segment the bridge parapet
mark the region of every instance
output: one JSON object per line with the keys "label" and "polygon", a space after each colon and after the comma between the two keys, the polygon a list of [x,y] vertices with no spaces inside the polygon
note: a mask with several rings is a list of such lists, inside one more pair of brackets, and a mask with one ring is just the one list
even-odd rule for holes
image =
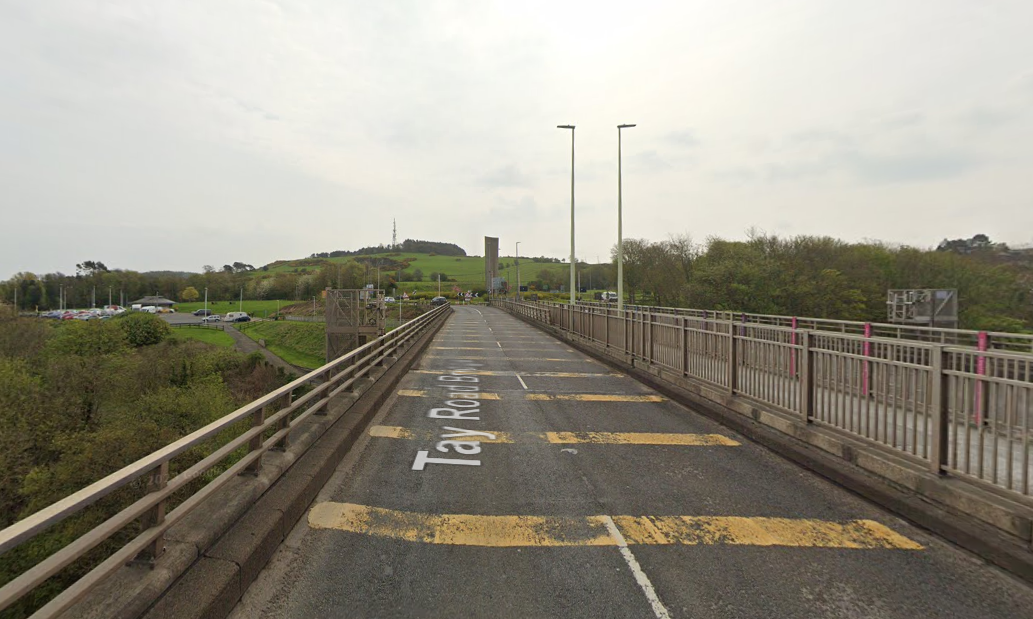
{"label": "bridge parapet", "polygon": [[[451,312],[450,306],[441,306],[207,425],[50,506],[0,531],[0,556],[70,518],[82,515],[89,507],[117,493],[134,492],[135,500],[82,536],[23,572],[0,589],[0,612],[9,607],[73,563],[95,555],[95,549],[131,532],[129,542],[118,544],[114,551],[85,575],[46,604],[32,617],[54,617],[62,613],[127,564],[156,566],[165,548],[165,533],[215,496],[220,496],[243,475],[261,477],[261,488],[245,490],[241,509],[251,503],[301,455],[311,442],[291,454],[291,460],[263,469],[263,457],[290,449],[292,440],[311,421],[327,413],[328,408],[374,377]],[[207,532],[206,539],[216,540],[220,532]],[[205,454],[195,462],[190,462],[200,449]],[[311,389],[309,382],[322,381]],[[196,548],[193,558],[205,548]]]}
{"label": "bridge parapet", "polygon": [[1033,354],[895,337],[795,328],[782,321],[763,322],[631,307],[621,312],[604,304],[558,304],[494,299],[491,304],[538,324],[577,345],[682,389],[695,407],[721,409],[713,416],[748,434],[748,425],[758,422],[818,448],[948,508],[958,510],[998,529],[1021,548],[1027,577],[1033,581],[1033,488]]}

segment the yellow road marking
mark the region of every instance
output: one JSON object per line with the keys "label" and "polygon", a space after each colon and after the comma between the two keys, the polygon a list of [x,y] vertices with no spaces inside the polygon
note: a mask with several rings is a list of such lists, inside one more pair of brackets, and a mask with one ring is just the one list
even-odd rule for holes
{"label": "yellow road marking", "polygon": [[629,544],[658,544],[711,545],[716,544],[864,549],[869,548],[893,548],[919,551],[922,546],[877,522],[869,520],[856,520],[842,523],[809,519],[796,519],[761,517],[645,516],[614,516],[613,519]]}
{"label": "yellow road marking", "polygon": [[[371,437],[416,440],[441,440],[440,431],[434,432],[427,430],[416,430],[394,426],[372,426],[368,432]],[[500,443],[504,444],[516,442],[509,433],[499,432],[488,432],[494,435],[495,439],[489,439],[479,435],[452,438],[448,440],[465,441],[478,441],[486,443]]]}
{"label": "yellow road marking", "polygon": [[536,393],[527,395],[525,399],[540,401],[550,401],[554,400],[569,401],[606,402],[639,402],[656,403],[665,401],[665,398],[655,395],[633,395],[611,394],[546,394]]}
{"label": "yellow road marking", "polygon": [[[489,434],[494,435],[496,439],[483,439],[477,435],[466,437],[455,438],[449,440],[470,440],[494,443],[526,443],[545,442],[553,444],[609,444],[642,445],[707,446],[740,446],[738,442],[725,436],[714,434],[646,433],[569,432],[524,433],[516,435],[504,432],[485,431]],[[440,440],[440,431],[435,433],[429,430],[418,430],[394,426],[378,426],[370,427],[369,433],[372,437],[414,440]]]}
{"label": "yellow road marking", "polygon": [[[501,399],[499,395],[495,393],[483,392],[464,392],[462,393],[448,394],[451,399],[466,399],[497,400]],[[399,390],[396,395],[410,397],[429,397],[426,390]]]}
{"label": "yellow road marking", "polygon": [[[309,511],[308,524],[315,529],[328,529],[422,543],[488,547],[590,546],[618,546],[618,540],[605,528],[606,516],[574,516],[431,514],[400,511],[348,503],[325,502],[316,505]],[[625,516],[612,516],[617,529],[629,545],[735,545],[866,549],[923,550],[922,546],[875,521],[859,520],[836,522],[807,519],[719,516]]]}
{"label": "yellow road marking", "polygon": [[[528,358],[500,357],[490,357],[464,356],[463,359],[470,360],[522,361],[543,362],[574,362],[597,363],[597,361],[587,358],[574,359],[566,358],[538,358],[534,357]],[[424,359],[450,359],[455,357],[442,355],[424,355]]]}
{"label": "yellow road marking", "polygon": [[[531,393],[522,395],[522,399],[530,401],[554,401],[621,402],[659,403],[666,400],[662,396],[654,395],[591,394],[553,394]],[[448,394],[451,399],[468,399],[499,400],[503,398],[497,393],[483,392],[466,392],[462,393]],[[402,389],[398,391],[397,395],[407,397],[431,397],[427,390]],[[505,398],[509,400],[520,398],[520,396],[513,396]]]}
{"label": "yellow road marking", "polygon": [[739,446],[738,442],[724,436],[716,434],[644,433],[571,432],[546,432],[545,437],[549,443],[558,444],[614,444],[647,445],[706,446]]}
{"label": "yellow road marking", "polygon": [[[519,372],[522,376],[567,378],[585,378],[604,377],[625,378],[624,374],[615,372],[609,373],[582,373],[560,372]],[[515,376],[519,373],[514,371],[463,370],[461,373],[467,375],[490,376]],[[448,374],[454,370],[434,370],[422,369],[420,370],[411,370],[411,372],[422,374]]]}

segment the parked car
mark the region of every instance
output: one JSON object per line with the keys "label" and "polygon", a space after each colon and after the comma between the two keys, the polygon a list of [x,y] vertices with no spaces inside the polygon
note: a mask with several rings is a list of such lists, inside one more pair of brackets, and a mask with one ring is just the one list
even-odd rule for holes
{"label": "parked car", "polygon": [[441,296],[436,296],[431,301],[432,306],[438,306],[443,305],[448,303],[448,301],[445,297]]}
{"label": "parked car", "polygon": [[604,302],[616,302],[618,298],[617,292],[603,292],[601,300]]}
{"label": "parked car", "polygon": [[394,297],[388,296],[389,297],[384,297],[384,302],[387,303],[395,303],[396,301]]}
{"label": "parked car", "polygon": [[201,321],[205,323],[222,321],[222,316],[218,314],[212,314],[205,316]]}
{"label": "parked car", "polygon": [[246,322],[251,320],[247,313],[243,312],[228,312],[223,318],[223,322]]}
{"label": "parked car", "polygon": [[203,309],[198,309],[193,312],[194,317],[195,316],[208,316],[212,314],[212,310],[201,308]]}

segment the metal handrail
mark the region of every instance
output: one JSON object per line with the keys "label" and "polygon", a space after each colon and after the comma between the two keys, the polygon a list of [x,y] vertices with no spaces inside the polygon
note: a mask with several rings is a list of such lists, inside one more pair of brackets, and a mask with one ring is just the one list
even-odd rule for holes
{"label": "metal handrail", "polygon": [[[0,531],[0,555],[21,544],[145,475],[151,475],[153,488],[142,497],[71,543],[0,588],[0,611],[8,607],[47,579],[139,518],[150,514],[155,520],[153,524],[33,615],[51,618],[66,609],[119,567],[159,542],[166,531],[239,473],[260,466],[260,459],[266,451],[285,442],[293,428],[309,416],[317,413],[336,395],[347,389],[376,365],[418,334],[433,321],[452,309],[445,304],[287,384],[18,522]],[[231,426],[250,417],[253,422],[251,427],[172,479],[167,479],[169,461]],[[170,496],[245,445],[250,445],[250,452],[166,515],[164,509]],[[294,390],[317,378],[327,380],[296,400],[292,399]],[[266,418],[266,409],[285,399],[287,405]],[[319,396],[323,396],[292,420],[291,415]],[[260,440],[266,430],[277,430],[269,439]]]}
{"label": "metal handrail", "polygon": [[[898,339],[917,339],[912,337],[899,337],[902,333],[929,336],[929,341],[957,345],[946,338],[976,340],[981,334],[987,336],[989,349],[1033,351],[1033,334],[933,327],[914,325],[846,320],[747,313],[737,311],[633,305],[625,304],[624,311],[665,314],[692,317],[710,320],[722,320],[754,324],[791,327],[792,320],[797,320],[798,328],[837,333],[863,332],[866,326],[874,331],[889,331],[898,334]],[[593,301],[580,301],[577,306],[595,308],[617,312],[613,304]],[[551,301],[521,302],[567,308],[568,304]]]}

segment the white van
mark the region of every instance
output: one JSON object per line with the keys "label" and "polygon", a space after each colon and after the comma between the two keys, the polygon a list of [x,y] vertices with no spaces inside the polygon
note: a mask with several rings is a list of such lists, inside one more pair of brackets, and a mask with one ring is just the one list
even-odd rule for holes
{"label": "white van", "polygon": [[144,306],[139,309],[139,311],[153,314],[157,313],[157,309],[156,306]]}
{"label": "white van", "polygon": [[228,312],[223,318],[223,322],[235,322],[240,321],[251,320],[246,312]]}
{"label": "white van", "polygon": [[601,299],[604,302],[616,302],[618,298],[617,292],[603,292]]}

